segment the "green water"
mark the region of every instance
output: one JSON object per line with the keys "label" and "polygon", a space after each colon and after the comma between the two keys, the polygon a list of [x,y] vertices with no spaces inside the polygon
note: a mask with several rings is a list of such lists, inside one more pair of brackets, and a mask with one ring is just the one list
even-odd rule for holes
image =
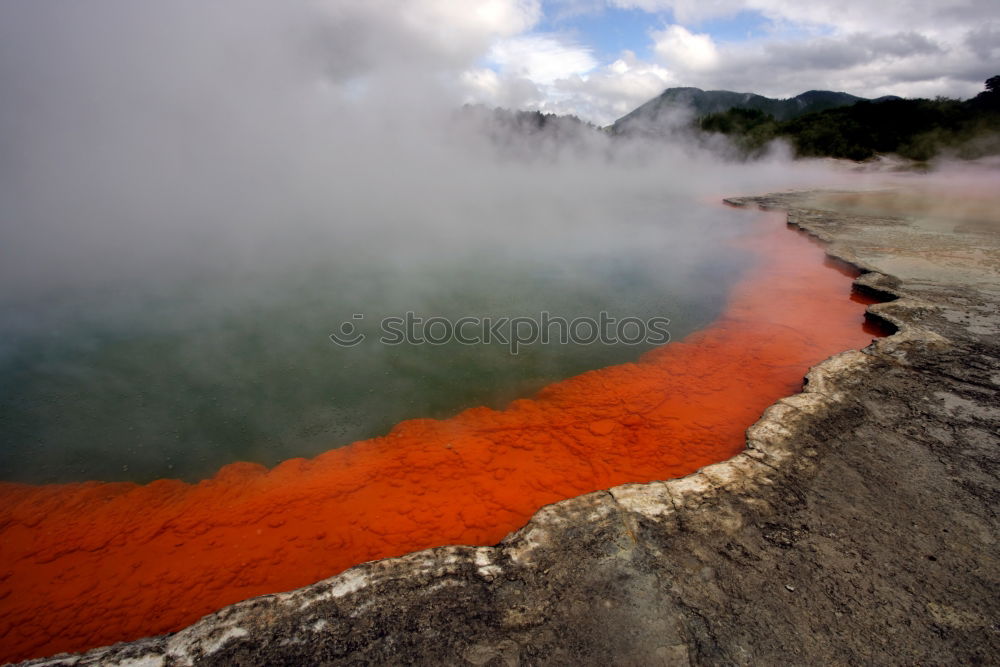
{"label": "green water", "polygon": [[[4,306],[0,352],[0,470],[4,479],[40,483],[93,479],[147,481],[164,476],[194,481],[210,476],[221,466],[238,459],[272,465],[290,457],[308,457],[354,441],[382,434],[401,419],[448,416],[475,405],[500,407],[551,382],[596,368],[637,359],[650,345],[533,344],[512,355],[505,344],[383,345],[376,341],[378,320],[412,311],[421,316],[537,316],[543,309],[559,317],[596,316],[602,310],[616,317],[667,317],[675,340],[710,322],[722,309],[728,289],[745,266],[740,254],[727,244],[733,222],[725,214],[694,220],[711,243],[678,243],[682,230],[665,224],[652,243],[593,244],[584,252],[579,239],[561,248],[470,249],[464,253],[388,259],[313,256],[308,263],[207,272],[164,283],[121,285],[75,291]],[[361,329],[369,339],[353,348],[338,347],[327,336],[354,313],[364,313]]]}

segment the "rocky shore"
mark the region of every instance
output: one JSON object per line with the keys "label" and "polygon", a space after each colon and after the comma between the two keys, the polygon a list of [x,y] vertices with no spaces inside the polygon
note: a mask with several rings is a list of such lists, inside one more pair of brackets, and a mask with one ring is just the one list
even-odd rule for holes
{"label": "rocky shore", "polygon": [[905,218],[836,213],[810,192],[728,200],[731,205],[787,210],[789,222],[825,242],[829,256],[863,270],[855,288],[884,299],[868,313],[897,331],[863,350],[844,352],[811,370],[802,393],[775,403],[747,433],[747,451],[682,479],[612,488],[545,507],[524,527],[493,547],[445,547],[362,565],[304,589],[257,598],[222,609],[179,633],[31,663],[49,665],[327,664],[386,663],[501,665],[538,664],[896,664],[993,662],[1000,653],[1000,239],[997,226],[921,225]]}

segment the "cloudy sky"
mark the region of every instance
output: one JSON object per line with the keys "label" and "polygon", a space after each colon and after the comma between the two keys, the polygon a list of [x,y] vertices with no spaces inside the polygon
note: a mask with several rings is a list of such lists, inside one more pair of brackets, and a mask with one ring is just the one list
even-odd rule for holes
{"label": "cloudy sky", "polygon": [[[692,169],[690,155],[650,155],[619,144],[622,161],[605,164],[602,144],[585,165],[571,146],[561,156],[579,169],[530,172],[498,159],[478,127],[451,122],[463,102],[574,114],[603,126],[672,86],[697,86],[789,96],[820,87],[863,95],[973,96],[1000,67],[1000,0],[482,0],[0,0],[0,293],[97,277],[152,273],[152,267],[183,275],[218,258],[251,264],[280,242],[364,227],[376,219],[392,226],[421,212],[422,228],[465,230],[469,219],[486,228],[499,219],[571,218],[556,182],[588,206],[602,185],[624,177],[652,190]],[[723,190],[715,176],[697,178],[717,196],[774,186],[732,184]],[[305,247],[325,245],[287,242],[289,258]],[[791,176],[786,169],[773,179],[787,187]],[[633,172],[619,174],[624,163],[635,164]]]}
{"label": "cloudy sky", "polygon": [[[995,0],[808,0],[545,0],[480,2],[484,11],[504,5],[497,15],[497,36],[477,63],[462,74],[469,98],[489,103],[576,113],[599,124],[610,121],[671,85],[750,91],[783,98],[814,88],[841,90],[863,96],[970,96],[982,89],[982,81],[1000,70],[1000,4]],[[517,21],[500,20],[508,11]]]}
{"label": "cloudy sky", "polygon": [[[196,58],[233,46],[260,45],[248,67],[273,67],[276,53],[287,59],[289,42],[296,42],[303,73],[320,63],[325,86],[339,94],[362,99],[379,80],[412,81],[416,75],[435,82],[433,95],[459,101],[575,114],[598,124],[608,123],[670,86],[732,89],[786,97],[811,89],[840,90],[863,96],[972,96],[982,88],[982,81],[1000,71],[1000,2],[996,0],[536,0],[306,0],[299,2],[128,3],[109,0],[36,2],[8,0],[0,5],[0,32],[7,43],[1,66],[30,72],[45,49],[61,50],[69,72],[93,61],[89,52],[99,52],[96,68],[132,70],[149,58],[143,50],[169,52],[173,43],[183,73]],[[157,63],[157,73],[170,81],[178,79],[173,62]]]}

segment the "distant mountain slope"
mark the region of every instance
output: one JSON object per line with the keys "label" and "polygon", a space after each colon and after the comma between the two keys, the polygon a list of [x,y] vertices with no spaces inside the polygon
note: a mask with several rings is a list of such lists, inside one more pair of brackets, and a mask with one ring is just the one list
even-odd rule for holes
{"label": "distant mountain slope", "polygon": [[727,111],[733,108],[740,108],[756,110],[769,114],[779,121],[789,120],[804,114],[850,105],[866,99],[841,92],[812,90],[788,99],[774,99],[751,93],[740,93],[722,90],[706,91],[691,87],[669,88],[658,96],[619,119],[611,127],[611,132],[617,134],[637,129],[655,130],[659,127],[671,125],[679,110],[689,109],[698,117]]}
{"label": "distant mountain slope", "polygon": [[712,135],[726,135],[731,149],[747,159],[764,154],[774,140],[783,140],[800,157],[828,157],[865,160],[880,154],[895,154],[912,160],[925,161],[943,154],[968,159],[1000,154],[1000,75],[986,80],[986,90],[970,100],[884,98],[803,114],[789,120],[779,120],[764,111],[739,107],[698,117],[691,126],[700,131],[702,140],[713,142]]}

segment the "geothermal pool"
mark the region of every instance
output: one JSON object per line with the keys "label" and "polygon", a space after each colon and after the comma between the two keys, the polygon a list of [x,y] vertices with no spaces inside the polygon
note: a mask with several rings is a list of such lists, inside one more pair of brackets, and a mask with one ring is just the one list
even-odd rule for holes
{"label": "geothermal pool", "polygon": [[[748,262],[731,243],[746,227],[736,212],[673,206],[654,201],[618,211],[619,236],[609,236],[590,221],[567,221],[547,236],[545,230],[512,230],[509,238],[493,238],[479,231],[462,238],[455,229],[423,231],[414,240],[368,239],[365,249],[324,240],[314,255],[297,247],[281,259],[266,258],[223,270],[201,268],[190,276],[80,287],[0,305],[0,479],[35,484],[92,480],[149,482],[163,477],[199,482],[234,460],[273,466],[289,458],[315,456],[335,447],[386,433],[396,422],[419,417],[443,418],[475,405],[499,408],[550,383],[588,370],[634,360],[651,345],[527,344],[514,356],[503,342],[469,346],[453,340],[444,344],[382,345],[377,342],[379,320],[412,312],[423,317],[537,318],[542,310],[567,320],[606,312],[615,317],[670,318],[669,333],[676,339],[706,325],[721,312],[728,288]],[[371,337],[350,349],[335,346],[328,335],[359,313],[358,329]]]}
{"label": "geothermal pool", "polygon": [[[155,303],[119,304],[104,315],[25,310],[14,324],[21,345],[4,348],[4,391],[5,483],[0,485],[0,659],[17,659],[97,646],[179,629],[218,607],[252,596],[304,586],[365,561],[444,544],[492,544],[521,525],[543,504],[620,484],[681,476],[741,451],[746,430],[775,399],[797,392],[807,368],[841,350],[865,346],[876,332],[863,322],[867,301],[851,293],[851,274],[825,263],[822,248],[784,225],[781,217],[704,207],[674,228],[667,224],[632,247],[583,243],[588,253],[498,253],[447,264],[397,266],[388,277],[385,271],[336,274],[321,266],[310,272],[248,277],[260,290],[232,290],[224,282],[179,301],[175,292]],[[341,349],[325,339],[345,313],[394,314],[414,303],[442,316],[478,313],[533,314],[544,308],[565,317],[605,310],[621,316],[669,316],[673,343],[653,348],[592,345],[534,347],[513,358],[504,347],[428,346]]]}

